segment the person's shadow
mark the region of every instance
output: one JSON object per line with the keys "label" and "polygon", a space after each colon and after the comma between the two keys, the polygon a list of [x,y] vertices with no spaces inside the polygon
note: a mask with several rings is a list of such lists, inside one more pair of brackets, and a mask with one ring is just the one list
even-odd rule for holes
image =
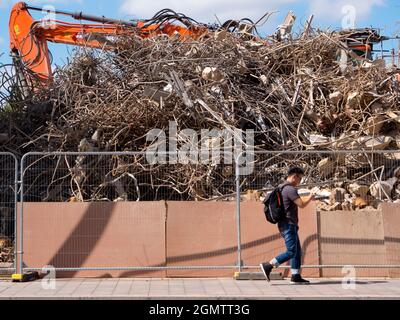
{"label": "person's shadow", "polygon": [[[322,281],[316,280],[315,281],[308,279],[310,280],[310,284],[308,285],[333,285],[338,284],[336,285],[340,285],[344,282],[341,280],[325,280],[327,281],[321,280]],[[364,285],[375,284],[386,283],[389,281],[378,280],[374,280],[368,281],[370,280],[362,281],[356,280],[354,283],[354,284],[359,285]]]}
{"label": "person's shadow", "polygon": [[[341,280],[331,280],[323,281],[324,280],[317,282],[311,282],[311,285],[319,285],[336,284],[341,284],[344,282]],[[372,284],[387,283],[387,281],[378,280],[372,281],[365,280],[367,281],[360,281],[356,280],[354,283],[357,285],[365,285]]]}

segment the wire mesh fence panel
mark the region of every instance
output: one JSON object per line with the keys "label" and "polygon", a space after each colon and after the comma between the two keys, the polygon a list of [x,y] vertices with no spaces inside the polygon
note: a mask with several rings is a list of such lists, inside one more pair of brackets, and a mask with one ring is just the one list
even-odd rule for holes
{"label": "wire mesh fence panel", "polygon": [[157,164],[149,164],[144,154],[131,154],[127,153],[113,154],[101,153],[97,154],[28,155],[25,159],[23,178],[24,178],[24,202],[42,201],[47,202],[82,201],[151,201],[168,200],[175,201],[208,200],[230,193],[235,193],[234,172],[232,165],[178,164],[161,163]]}
{"label": "wire mesh fence panel", "polygon": [[8,273],[14,270],[15,246],[15,223],[16,201],[17,161],[13,154],[4,153],[0,153],[0,274]]}
{"label": "wire mesh fence panel", "polygon": [[[303,168],[305,173],[298,190],[300,196],[307,198],[312,192],[316,194],[317,200],[307,208],[300,211],[300,236],[303,248],[303,263],[306,267],[319,266],[324,268],[319,271],[315,269],[307,271],[309,275],[339,276],[345,275],[339,267],[348,265],[354,266],[359,276],[387,276],[390,268],[399,268],[400,260],[387,260],[388,239],[385,235],[385,225],[388,215],[383,208],[383,204],[400,202],[400,151],[366,151],[362,150],[340,151],[314,151],[259,152],[255,154],[254,169],[250,174],[241,176],[241,221],[244,264],[253,268],[260,262],[268,261],[278,253],[286,251],[277,227],[265,221],[261,202],[250,201],[256,199],[263,200],[267,194],[286,179],[288,169],[295,166]],[[396,210],[394,205],[389,210]],[[255,218],[254,210],[258,212]],[[400,237],[400,228],[397,233]]]}
{"label": "wire mesh fence panel", "polygon": [[[275,225],[265,222],[262,201],[266,194],[285,179],[288,168],[295,166],[303,167],[305,174],[297,192],[306,198],[312,191],[320,198],[300,213],[300,236],[303,254],[302,261],[306,276],[344,276],[342,266],[355,266],[359,276],[384,276],[400,264],[396,255],[388,259],[387,252],[394,252],[399,231],[387,228],[394,223],[395,202],[399,199],[400,154],[389,151],[303,151],[297,152],[256,152],[251,163],[246,162],[246,170],[235,170],[234,165],[215,163],[150,162],[144,153],[91,153],[27,154],[22,161],[22,203],[23,217],[22,240],[25,268],[37,270],[49,264],[67,275],[164,276],[231,276],[235,267],[251,269],[285,250],[284,243]],[[386,209],[382,209],[388,202],[393,204]],[[238,190],[241,196],[236,200]]]}
{"label": "wire mesh fence panel", "polygon": [[[22,167],[23,233],[23,245],[25,269],[39,269],[48,264],[60,271],[88,275],[103,270],[119,276],[136,275],[154,275],[163,276],[194,268],[216,270],[232,269],[236,264],[236,231],[234,201],[230,202],[230,209],[221,207],[216,211],[212,208],[216,204],[208,201],[235,192],[235,177],[232,165],[188,163],[149,162],[144,153],[63,153],[59,154],[29,154],[24,157]],[[205,237],[208,226],[215,231],[212,237]],[[225,236],[226,229],[231,234],[231,238]],[[223,222],[227,223],[224,230],[220,227]],[[214,213],[219,217],[206,217]]]}

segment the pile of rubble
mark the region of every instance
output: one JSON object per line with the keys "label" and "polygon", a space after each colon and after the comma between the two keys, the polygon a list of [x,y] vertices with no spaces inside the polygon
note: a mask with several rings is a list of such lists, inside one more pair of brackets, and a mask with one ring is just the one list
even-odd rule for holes
{"label": "pile of rubble", "polygon": [[[333,149],[356,148],[381,149],[397,146],[400,116],[398,91],[395,79],[379,61],[371,63],[346,49],[344,44],[349,34],[320,32],[288,41],[266,40],[248,35],[219,31],[192,41],[162,37],[146,39],[132,36],[118,39],[115,52],[78,49],[71,62],[56,72],[54,85],[48,90],[39,90],[30,101],[19,101],[16,92],[7,98],[9,109],[18,113],[18,118],[1,122],[2,148],[24,152],[31,150],[40,151],[77,151],[83,139],[90,141],[92,150],[143,150],[146,146],[145,136],[152,129],[157,128],[167,130],[169,121],[176,120],[179,129],[190,128],[196,130],[207,128],[251,128],[257,131],[256,146],[264,150],[300,150],[306,148]],[[345,69],[338,59],[343,51],[349,55]]]}
{"label": "pile of rubble", "polygon": [[[391,179],[392,184],[387,181],[373,183],[369,186],[356,183],[349,184],[346,188],[322,189],[317,189],[311,190],[320,195],[327,196],[328,199],[319,201],[317,203],[319,209],[326,211],[334,211],[341,210],[350,211],[364,209],[373,210],[378,208],[382,202],[392,200],[392,190],[396,193],[395,197],[399,196],[400,192],[399,188],[394,188],[394,184],[398,181],[394,179]],[[399,204],[399,199],[392,201]]]}
{"label": "pile of rubble", "polygon": [[[377,182],[373,183],[369,186],[365,184],[352,183],[347,185],[340,183],[334,183],[337,185],[342,185],[342,187],[332,187],[328,186],[325,188],[318,187],[310,188],[303,187],[299,189],[300,196],[307,197],[312,194],[315,194],[317,207],[319,210],[326,211],[352,211],[364,209],[369,210],[374,210],[379,209],[381,203],[386,202],[400,203],[399,194],[400,196],[400,185],[397,185],[397,179],[390,179],[389,181]],[[257,201],[263,201],[271,189],[269,188],[263,192],[255,190],[247,190],[242,193],[241,200],[246,202]],[[397,198],[396,201],[392,199]]]}
{"label": "pile of rubble", "polygon": [[[400,202],[400,150],[376,152],[368,150],[362,151],[315,151],[310,152],[272,153],[256,155],[254,172],[241,178],[242,193],[242,201],[262,201],[268,192],[273,190],[277,185],[283,182],[288,167],[299,166],[305,169],[305,176],[299,188],[299,195],[306,197],[314,193],[318,200],[318,207],[322,210],[334,211],[339,210],[378,209],[382,202]],[[320,164],[327,162],[331,164],[330,169]]]}
{"label": "pile of rubble", "polygon": [[0,236],[0,263],[10,263],[14,261],[14,248],[12,242],[8,237],[4,236]]}
{"label": "pile of rubble", "polygon": [[351,210],[367,208],[368,209],[377,209],[382,201],[396,202],[400,202],[400,152],[393,150],[389,152],[382,151],[380,152],[365,151],[364,153],[351,152],[347,154],[336,154],[336,161],[332,160],[335,156],[326,157],[317,164],[318,172],[321,177],[327,180],[332,179],[336,182],[330,185],[325,185],[325,189],[321,188],[312,190],[314,193],[321,194],[330,198],[320,203],[321,210]]}
{"label": "pile of rubble", "polygon": [[[387,69],[380,59],[373,62],[357,55],[345,45],[352,34],[308,30],[299,36],[282,39],[275,37],[260,39],[244,28],[234,32],[220,29],[195,40],[185,40],[162,36],[145,39],[135,36],[116,38],[115,51],[98,51],[87,49],[78,49],[70,63],[56,71],[54,83],[50,88],[38,91],[28,100],[23,100],[16,87],[11,85],[0,120],[0,146],[2,150],[22,154],[31,151],[145,151],[151,143],[146,138],[149,131],[156,128],[168,133],[170,121],[176,121],[179,130],[190,128],[200,133],[202,129],[225,129],[232,133],[236,129],[255,129],[255,150],[332,150],[355,149],[374,150],[397,149],[400,144],[400,110],[398,84],[393,72]],[[210,165],[203,168],[187,165],[185,177],[180,170],[170,169],[171,174],[160,179],[160,185],[169,185],[180,193],[190,192],[187,199],[213,199],[234,190],[234,183],[227,189],[212,188],[214,184],[224,185],[223,179],[232,179],[232,175],[224,176],[219,165]],[[371,185],[359,185],[346,190],[336,189],[330,191],[335,202],[328,205],[330,209],[355,205],[348,195],[375,197],[375,193],[386,189],[384,181],[382,188]],[[320,182],[333,175],[336,180],[342,178],[335,170],[336,164],[330,157],[320,156],[312,168],[305,168],[321,177],[313,176],[312,182]],[[218,171],[218,179],[207,179],[209,193],[197,192],[197,185],[211,175]],[[112,169],[124,175],[130,167]],[[263,172],[277,173],[271,168],[264,167]],[[336,201],[338,192],[346,201]],[[357,162],[347,162],[346,166],[358,166]],[[89,194],[79,200],[94,199]],[[179,143],[188,143],[183,137]],[[179,178],[174,176],[173,172],[179,172]],[[249,189],[256,189],[250,182]],[[287,162],[281,165],[286,167],[291,163]]]}

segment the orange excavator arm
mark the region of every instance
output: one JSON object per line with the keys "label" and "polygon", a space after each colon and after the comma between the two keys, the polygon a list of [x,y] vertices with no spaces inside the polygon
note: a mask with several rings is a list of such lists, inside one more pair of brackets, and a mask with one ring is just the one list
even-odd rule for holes
{"label": "orange excavator arm", "polygon": [[[22,63],[24,71],[35,78],[39,83],[47,85],[51,81],[52,77],[51,62],[51,55],[48,48],[47,42],[61,43],[65,44],[95,48],[113,49],[113,44],[108,39],[114,35],[123,35],[136,34],[144,38],[147,38],[159,34],[166,34],[170,36],[178,34],[182,38],[188,37],[195,38],[202,36],[208,31],[206,27],[193,26],[187,27],[168,23],[156,24],[147,24],[143,21],[125,21],[83,14],[82,12],[74,13],[63,11],[54,11],[55,14],[66,15],[78,20],[85,20],[99,23],[95,24],[76,24],[55,20],[47,22],[39,21],[35,21],[28,10],[43,10],[40,8],[29,6],[23,2],[19,2],[12,8],[9,25],[11,51],[15,64]],[[29,83],[34,86],[36,84]]]}

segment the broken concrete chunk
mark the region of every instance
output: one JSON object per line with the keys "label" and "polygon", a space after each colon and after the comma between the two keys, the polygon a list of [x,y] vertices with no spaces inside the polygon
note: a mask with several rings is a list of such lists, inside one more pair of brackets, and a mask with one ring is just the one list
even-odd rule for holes
{"label": "broken concrete chunk", "polygon": [[343,202],[342,205],[342,210],[347,211],[352,211],[353,209],[352,203],[345,201],[347,202]]}
{"label": "broken concrete chunk", "polygon": [[173,92],[173,85],[169,83],[169,84],[164,87],[163,90],[164,92],[171,93]]}
{"label": "broken concrete chunk", "polygon": [[223,31],[217,31],[214,35],[214,39],[218,41],[222,41],[226,39],[228,34],[229,33],[225,30],[221,30]]}
{"label": "broken concrete chunk", "polygon": [[213,75],[213,71],[214,71],[218,70],[216,68],[206,67],[207,68],[203,69],[202,74],[202,78],[205,80],[212,80]]}
{"label": "broken concrete chunk", "polygon": [[252,201],[260,201],[260,193],[258,191],[254,190],[247,190],[246,194],[243,197],[243,201],[247,202]]}
{"label": "broken concrete chunk", "polygon": [[265,85],[269,84],[268,83],[268,79],[265,75],[261,75],[259,78],[261,82]]}
{"label": "broken concrete chunk", "polygon": [[397,181],[400,177],[400,167],[393,167],[394,171],[393,169],[393,174],[392,178],[396,178],[397,180],[396,179],[396,183]]}
{"label": "broken concrete chunk", "polygon": [[238,63],[237,65],[238,69],[238,70],[241,74],[245,74],[249,71],[244,60],[242,58]]}
{"label": "broken concrete chunk", "polygon": [[100,131],[99,129],[95,131],[91,138],[93,142],[97,144],[98,143],[100,139],[102,134],[101,129]]}
{"label": "broken concrete chunk", "polygon": [[368,119],[365,126],[366,126],[366,130],[365,128],[364,133],[374,135],[379,134],[383,126],[384,126],[386,117],[383,115],[378,115],[368,118]]}
{"label": "broken concrete chunk", "polygon": [[119,196],[121,197],[117,197],[117,198],[112,201],[114,202],[123,202],[127,201],[127,196],[123,197],[125,196]]}
{"label": "broken concrete chunk", "polygon": [[298,69],[298,75],[305,75],[312,76],[313,72],[313,70],[311,68],[306,67]]}
{"label": "broken concrete chunk", "polygon": [[338,92],[331,93],[329,96],[330,101],[335,105],[339,104],[342,100],[344,96],[343,95],[341,92],[337,91]]}
{"label": "broken concrete chunk", "polygon": [[194,46],[184,54],[186,55],[184,56],[191,57],[199,57],[200,52],[201,52],[199,48],[195,46]]}
{"label": "broken concrete chunk", "polygon": [[322,159],[318,164],[318,168],[320,173],[322,177],[326,177],[330,175],[334,172],[335,168],[335,163],[329,158],[324,158],[326,159]]}
{"label": "broken concrete chunk", "polygon": [[383,136],[378,136],[376,137],[370,136],[359,137],[355,142],[354,140],[353,144],[355,143],[357,148],[357,144],[362,147],[367,148],[378,150],[384,150],[393,141],[393,137]]}
{"label": "broken concrete chunk", "polygon": [[194,85],[193,81],[189,80],[187,80],[188,81],[185,81],[184,85],[186,86],[184,87],[188,89],[193,87]]}
{"label": "broken concrete chunk", "polygon": [[393,138],[391,137],[383,136],[379,136],[379,137],[368,139],[364,144],[366,148],[368,148],[378,150],[382,150],[389,146],[389,145],[393,140]]}
{"label": "broken concrete chunk", "polygon": [[296,17],[292,11],[289,11],[289,12],[285,18],[285,19],[282,25],[281,24],[278,28],[277,36],[279,40],[285,39],[291,34],[293,26],[296,20]]}
{"label": "broken concrete chunk", "polygon": [[335,202],[335,203],[326,209],[329,211],[335,211],[342,210],[342,203],[338,202]]}
{"label": "broken concrete chunk", "polygon": [[376,102],[372,104],[371,107],[372,114],[375,114],[384,112],[384,108],[382,103]]}
{"label": "broken concrete chunk", "polygon": [[255,49],[258,50],[260,48],[265,47],[265,43],[258,41],[251,40],[251,41],[246,42],[246,43],[251,49]]}
{"label": "broken concrete chunk", "polygon": [[367,194],[369,190],[369,186],[363,185],[361,185],[357,183],[353,183],[348,186],[348,191],[352,194],[358,197],[365,197]]}
{"label": "broken concrete chunk", "polygon": [[358,98],[359,94],[358,92],[353,92],[349,94],[347,98],[347,107],[349,108],[353,108],[357,107],[358,102]]}
{"label": "broken concrete chunk", "polygon": [[386,113],[387,115],[388,116],[393,120],[399,123],[400,123],[400,113],[398,112],[397,112],[390,111]]}
{"label": "broken concrete chunk", "polygon": [[202,77],[204,80],[213,81],[220,81],[224,79],[224,77],[220,70],[214,67],[207,67],[203,69],[202,73]]}
{"label": "broken concrete chunk", "polygon": [[347,192],[346,189],[342,188],[335,188],[332,192],[331,197],[331,201],[334,202],[340,202],[340,203],[345,201],[346,200],[346,196]]}
{"label": "broken concrete chunk", "polygon": [[95,151],[95,149],[94,145],[85,138],[81,140],[79,145],[78,147],[78,151],[81,152],[90,152]]}
{"label": "broken concrete chunk", "polygon": [[331,139],[327,137],[322,135],[314,134],[310,134],[308,137],[309,140],[311,144],[321,144],[328,143],[330,140]]}
{"label": "broken concrete chunk", "polygon": [[396,177],[391,177],[393,178],[388,178],[390,179],[386,180],[386,184],[387,183],[392,186],[392,190],[395,184],[396,186],[396,184],[398,180],[398,178]]}
{"label": "broken concrete chunk", "polygon": [[216,85],[215,85],[211,87],[211,91],[214,93],[218,94],[222,94],[223,92],[220,86]]}
{"label": "broken concrete chunk", "polygon": [[370,194],[377,199],[386,199],[391,197],[392,190],[396,181],[397,181],[397,178],[392,178],[386,181],[374,182],[370,187]]}
{"label": "broken concrete chunk", "polygon": [[0,235],[0,250],[4,250],[4,249],[12,247],[12,243],[11,239],[6,236]]}

